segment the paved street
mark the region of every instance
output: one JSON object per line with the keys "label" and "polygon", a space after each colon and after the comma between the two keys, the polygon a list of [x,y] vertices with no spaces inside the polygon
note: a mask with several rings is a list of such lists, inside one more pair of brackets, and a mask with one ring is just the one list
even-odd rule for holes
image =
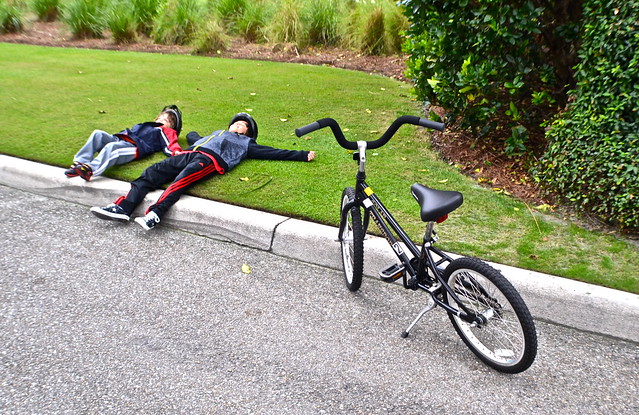
{"label": "paved street", "polygon": [[[519,375],[503,375],[486,367],[463,345],[442,311],[437,309],[422,320],[407,340],[399,335],[420,308],[425,296],[367,278],[358,294],[350,293],[343,285],[341,272],[304,263],[163,226],[146,234],[138,225],[103,222],[89,214],[87,207],[0,186],[0,414],[421,414],[639,414],[638,344],[537,321],[539,357],[529,370]],[[251,268],[249,275],[241,270],[244,264]]]}

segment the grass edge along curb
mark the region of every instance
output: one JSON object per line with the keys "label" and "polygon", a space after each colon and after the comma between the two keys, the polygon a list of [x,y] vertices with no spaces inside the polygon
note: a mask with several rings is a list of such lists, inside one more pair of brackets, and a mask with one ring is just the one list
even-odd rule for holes
{"label": "grass edge along curb", "polygon": [[[341,189],[352,184],[356,167],[351,156],[337,145],[329,132],[320,131],[299,139],[293,133],[295,128],[326,116],[337,118],[351,140],[376,138],[399,114],[421,115],[419,107],[410,97],[410,86],[379,76],[318,66],[171,55],[40,47],[0,43],[1,64],[0,96],[9,106],[12,123],[4,123],[1,128],[0,152],[65,167],[94,128],[115,132],[131,124],[132,120],[154,115],[158,106],[176,102],[184,112],[184,131],[196,130],[202,132],[225,125],[231,115],[239,110],[250,110],[260,124],[260,143],[277,147],[318,150],[318,159],[312,163],[285,163],[250,160],[222,178],[215,178],[191,191],[197,196],[332,225],[336,224]],[[465,203],[439,228],[443,249],[496,262],[633,292],[638,292],[639,259],[637,248],[610,235],[591,232],[552,219],[516,200],[481,187],[454,168],[439,160],[429,148],[429,137],[422,129],[403,127],[387,146],[369,154],[369,182],[384,199],[414,240],[421,238],[424,226],[416,217],[416,204],[410,195],[409,186],[417,181],[435,188],[460,190],[465,195]],[[109,177],[130,181],[147,166],[164,156],[156,156],[110,170]]]}

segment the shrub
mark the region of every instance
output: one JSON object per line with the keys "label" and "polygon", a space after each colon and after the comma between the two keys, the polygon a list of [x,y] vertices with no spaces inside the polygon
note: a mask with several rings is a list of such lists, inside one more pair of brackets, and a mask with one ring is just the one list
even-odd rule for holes
{"label": "shrub", "polygon": [[283,0],[273,18],[269,30],[273,41],[280,42],[297,42],[301,39],[302,33],[302,23],[300,15],[300,8],[296,0]]}
{"label": "shrub", "polygon": [[305,25],[306,30],[305,37],[305,43],[313,45],[319,45],[334,46],[340,41],[339,26],[339,17],[341,12],[340,3],[336,0],[317,0],[309,2],[305,15]]}
{"label": "shrub", "polygon": [[348,18],[345,24],[344,45],[349,48],[355,49],[370,55],[384,55],[401,52],[401,48],[404,41],[404,31],[408,26],[408,20],[402,15],[394,2],[382,0],[383,1],[358,2],[352,5]]}
{"label": "shrub", "polygon": [[204,27],[203,9],[199,0],[170,0],[160,11],[155,21],[155,27],[152,33],[155,42],[162,44],[175,44],[184,45],[190,43],[193,39],[199,27]]}
{"label": "shrub", "polygon": [[387,42],[387,49],[388,53],[394,53],[398,54],[402,52],[403,46],[405,42],[405,33],[409,26],[408,19],[402,13],[398,7],[387,8],[386,17],[386,23],[385,23]]}
{"label": "shrub", "polygon": [[575,102],[570,103],[566,111],[553,121],[547,134],[549,145],[537,173],[542,182],[579,207],[623,228],[639,231],[639,117],[637,112],[639,107],[639,23],[636,12],[639,8],[639,0],[620,2],[609,0],[586,0],[584,6],[583,42],[578,55],[580,61],[576,68],[576,87],[570,94]]}
{"label": "shrub", "polygon": [[112,3],[106,15],[106,24],[110,31],[113,39],[116,43],[128,43],[134,41],[136,38],[138,23],[137,19],[134,13],[134,8],[131,0],[120,0]]}
{"label": "shrub", "polygon": [[240,16],[243,14],[247,6],[247,0],[218,0],[210,4],[212,5],[213,10],[219,17],[223,25],[231,31],[235,31],[235,24]]}
{"label": "shrub", "polygon": [[414,81],[418,97],[427,103],[436,103],[450,111],[449,120],[481,137],[489,133],[500,134],[504,140],[504,152],[513,155],[527,149],[527,138],[532,135],[543,136],[541,124],[555,113],[557,105],[564,103],[565,87],[573,84],[570,68],[576,63],[574,50],[582,0],[559,0],[548,2],[538,2],[510,0],[403,0],[405,15],[411,20],[407,50],[411,56],[408,62],[409,75]]}
{"label": "shrub", "polygon": [[221,24],[215,19],[210,19],[202,29],[197,32],[192,43],[193,48],[192,51],[195,54],[199,54],[216,53],[217,51],[226,50],[230,42],[230,37],[225,33]]}
{"label": "shrub", "polygon": [[46,22],[50,22],[55,21],[58,16],[59,12],[60,2],[59,0],[31,0],[31,8],[37,16],[38,20]]}
{"label": "shrub", "polygon": [[102,0],[71,0],[64,6],[63,19],[69,28],[73,36],[77,38],[98,38],[102,37],[104,26],[105,28],[105,2]]}
{"label": "shrub", "polygon": [[381,55],[385,53],[385,35],[384,12],[381,8],[375,8],[367,17],[364,22],[364,26],[360,45],[360,49],[365,53],[371,55]]}
{"label": "shrub", "polygon": [[243,37],[246,41],[259,43],[266,40],[266,29],[268,21],[268,12],[267,7],[264,1],[253,1],[246,4],[241,13],[237,18],[235,22],[235,26],[237,33]]}
{"label": "shrub", "polygon": [[14,33],[22,31],[24,26],[23,23],[23,12],[17,3],[11,1],[7,2],[3,1],[0,4],[0,33]]}
{"label": "shrub", "polygon": [[152,33],[154,22],[165,1],[166,0],[131,0],[133,9],[133,15],[135,16],[136,24],[136,31],[148,36]]}

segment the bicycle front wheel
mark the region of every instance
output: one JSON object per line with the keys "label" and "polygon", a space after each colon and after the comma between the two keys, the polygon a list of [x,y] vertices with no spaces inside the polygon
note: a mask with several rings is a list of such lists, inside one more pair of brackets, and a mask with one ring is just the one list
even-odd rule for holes
{"label": "bicycle front wheel", "polygon": [[[341,241],[341,249],[345,282],[347,287],[351,291],[357,291],[360,287],[362,282],[364,258],[363,255],[363,246],[364,234],[361,216],[361,212],[359,206],[355,206],[348,210],[345,218],[346,222]],[[342,194],[341,211],[350,202],[355,201],[355,190],[351,187],[346,187]]]}
{"label": "bicycle front wheel", "polygon": [[[482,317],[483,323],[477,325],[468,323],[457,316],[449,313],[449,317],[457,333],[474,354],[485,363],[498,371],[506,373],[519,373],[527,369],[535,359],[537,351],[537,336],[532,316],[518,292],[501,274],[498,270],[479,260],[470,258],[460,258],[451,262],[444,271],[444,279],[461,302],[471,311]],[[455,309],[460,307],[445,290],[444,301]]]}

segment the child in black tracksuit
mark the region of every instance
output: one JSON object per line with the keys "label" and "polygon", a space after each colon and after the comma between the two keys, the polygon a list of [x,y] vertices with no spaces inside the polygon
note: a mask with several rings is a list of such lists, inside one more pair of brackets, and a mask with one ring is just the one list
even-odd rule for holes
{"label": "child in black tracksuit", "polygon": [[232,119],[227,130],[218,130],[205,137],[200,137],[195,133],[189,133],[189,141],[194,143],[182,152],[148,167],[141,176],[131,183],[131,189],[127,195],[119,198],[113,203],[105,207],[92,207],[90,211],[99,218],[124,222],[128,222],[132,213],[148,192],[159,188],[167,182],[173,181],[156,202],[147,209],[146,216],[134,219],[147,231],[157,225],[171,206],[177,202],[182,194],[193,185],[216,174],[223,174],[237,166],[244,158],[275,160],[311,161],[316,157],[314,151],[283,150],[257,144],[258,127],[255,121],[248,113],[238,113]]}

